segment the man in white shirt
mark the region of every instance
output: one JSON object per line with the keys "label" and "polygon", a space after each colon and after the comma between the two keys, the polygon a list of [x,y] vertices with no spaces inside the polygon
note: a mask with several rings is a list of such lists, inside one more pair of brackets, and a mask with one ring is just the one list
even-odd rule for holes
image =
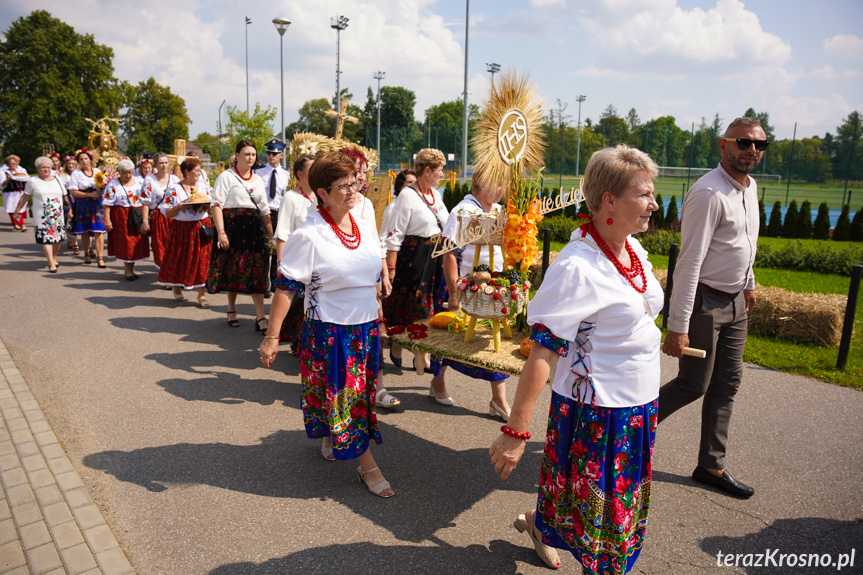
{"label": "man in white shirt", "polygon": [[[278,211],[281,205],[283,195],[290,183],[290,173],[281,166],[286,145],[277,139],[273,138],[266,145],[267,165],[254,171],[264,182],[273,227],[275,231],[278,223]],[[268,275],[270,284],[276,278],[278,266],[277,254],[273,253],[270,258]],[[268,287],[264,297],[271,298],[271,291]]]}
{"label": "man in white shirt", "polygon": [[[753,266],[757,244],[759,217],[756,181],[748,175],[759,163],[769,142],[760,123],[754,118],[742,117],[734,120],[718,143],[722,154],[720,165],[697,181],[686,195],[681,210],[681,250],[675,271],[668,320],[669,329],[662,349],[667,355],[680,358],[678,376],[660,388],[658,417],[660,422],[680,408],[704,396],[698,465],[692,475],[695,481],[713,486],[738,497],[747,498],[754,494],[754,489],[735,480],[726,469],[725,460],[729,425],[734,399],[742,378],[742,363],[748,325],[748,315],[755,306]],[[685,346],[707,350],[707,357],[703,359],[682,356]]]}

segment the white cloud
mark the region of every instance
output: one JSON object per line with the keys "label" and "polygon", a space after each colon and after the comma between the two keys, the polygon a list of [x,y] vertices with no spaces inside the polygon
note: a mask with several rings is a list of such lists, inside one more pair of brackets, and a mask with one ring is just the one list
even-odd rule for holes
{"label": "white cloud", "polygon": [[566,4],[566,0],[531,0],[530,4],[534,7],[542,7],[557,6],[564,7]]}
{"label": "white cloud", "polygon": [[863,59],[863,38],[849,34],[839,34],[823,41],[823,45],[825,53],[858,60]]}
{"label": "white cloud", "polygon": [[579,19],[592,34],[600,48],[598,55],[604,55],[622,67],[628,67],[635,63],[648,64],[666,70],[675,66],[683,66],[696,69],[706,64],[733,63],[745,69],[783,65],[790,57],[792,47],[778,37],[763,30],[756,14],[746,9],[740,0],[718,0],[715,6],[705,11],[700,8],[684,9],[677,5],[677,0],[603,0],[579,11]]}
{"label": "white cloud", "polygon": [[93,34],[98,42],[114,49],[115,77],[135,84],[151,76],[184,99],[193,121],[191,138],[201,131],[215,131],[219,104],[225,99],[229,105],[245,108],[246,88],[244,15],[248,15],[254,22],[248,26],[250,107],[256,103],[280,107],[279,36],[270,20],[281,13],[294,22],[284,35],[285,110],[287,124],[296,119],[296,110],[309,99],[324,97],[331,98],[335,91],[336,32],[330,28],[330,17],[342,13],[350,18],[348,28],[341,33],[341,88],[349,88],[354,95],[353,104],[365,105],[367,87],[377,88],[372,76],[377,69],[387,72],[381,86],[400,85],[416,92],[418,118],[430,105],[458,98],[463,90],[463,52],[459,42],[464,27],[453,27],[433,11],[434,0],[343,0],[323,11],[319,2],[295,3],[287,0],[271,3],[263,10],[258,4],[241,6],[227,0],[186,1],[180,10],[175,0],[155,0],[130,8],[118,8],[104,0],[91,0],[83,11],[81,5],[60,0],[42,0],[39,6],[83,33]]}
{"label": "white cloud", "polygon": [[777,132],[781,132],[791,138],[795,122],[797,123],[797,139],[812,137],[816,135],[823,137],[825,130],[835,134],[837,125],[855,108],[843,95],[834,92],[820,96],[814,96],[796,97],[792,95],[785,95],[775,100],[770,109],[770,119]]}
{"label": "white cloud", "polygon": [[626,80],[630,80],[635,78],[635,74],[625,71],[607,68],[588,67],[583,69],[577,70],[572,72],[571,75],[576,76],[584,76],[590,78],[606,78]]}
{"label": "white cloud", "polygon": [[819,79],[826,80],[832,80],[838,78],[838,74],[837,74],[831,65],[826,65],[821,68],[812,71],[812,76]]}

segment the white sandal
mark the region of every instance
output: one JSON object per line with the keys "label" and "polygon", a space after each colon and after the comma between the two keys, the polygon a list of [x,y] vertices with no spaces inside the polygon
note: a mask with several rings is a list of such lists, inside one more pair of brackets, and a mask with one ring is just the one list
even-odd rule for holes
{"label": "white sandal", "polygon": [[535,511],[519,515],[514,523],[514,527],[521,533],[526,531],[533,543],[536,552],[540,559],[549,567],[553,569],[559,569],[561,565],[559,557],[555,549],[544,544],[541,537],[537,535],[534,524],[535,518]]}
{"label": "white sandal", "polygon": [[389,409],[399,406],[402,403],[399,399],[389,394],[386,388],[380,388],[376,394],[376,406]]}
{"label": "white sandal", "polygon": [[371,469],[363,471],[361,465],[357,467],[358,478],[359,482],[365,484],[371,494],[384,498],[388,498],[393,496],[394,492],[389,495],[382,495],[382,492],[388,489],[392,490],[392,489],[388,481],[383,480],[375,485],[371,486],[365,483],[364,476],[365,474],[373,472],[380,469],[377,466]]}
{"label": "white sandal", "polygon": [[324,459],[331,462],[336,460],[333,453],[333,449],[332,445],[324,446],[322,440],[321,450],[321,454]]}

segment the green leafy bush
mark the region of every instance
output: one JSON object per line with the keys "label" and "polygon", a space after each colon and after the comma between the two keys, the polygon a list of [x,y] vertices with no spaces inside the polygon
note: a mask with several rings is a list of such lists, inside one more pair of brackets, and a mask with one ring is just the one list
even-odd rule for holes
{"label": "green leafy bush", "polygon": [[798,209],[796,200],[791,200],[791,202],[788,206],[785,217],[781,234],[783,238],[797,238],[798,224]]}
{"label": "green leafy bush", "polygon": [[798,228],[796,237],[803,239],[809,239],[812,235],[811,204],[810,200],[805,200],[801,205],[798,215]]}
{"label": "green leafy bush", "polygon": [[818,212],[813,227],[813,239],[823,240],[827,240],[829,236],[830,223],[829,216],[829,208],[827,202],[822,202],[819,206]]}
{"label": "green leafy bush", "polygon": [[[758,243],[755,262],[755,267],[805,271],[850,276],[852,267],[863,262],[863,245],[835,244],[831,242],[819,242],[794,240],[786,242],[767,241]],[[680,233],[664,231],[641,235],[638,239],[646,250],[651,254],[668,256],[671,243],[680,244]]]}
{"label": "green leafy bush", "polygon": [[561,242],[565,243],[569,241],[572,232],[583,223],[583,220],[571,218],[561,215],[546,217],[540,222],[537,225],[540,231],[539,237],[539,241],[542,242],[542,230],[546,228],[551,229],[551,240],[555,242]]}
{"label": "green leafy bush", "polygon": [[833,233],[832,239],[836,241],[847,241],[851,239],[851,230],[849,214],[850,210],[850,205],[844,204]]}
{"label": "green leafy bush", "polygon": [[763,235],[770,237],[779,237],[782,232],[782,226],[781,203],[780,201],[776,201],[773,206],[767,228]]}

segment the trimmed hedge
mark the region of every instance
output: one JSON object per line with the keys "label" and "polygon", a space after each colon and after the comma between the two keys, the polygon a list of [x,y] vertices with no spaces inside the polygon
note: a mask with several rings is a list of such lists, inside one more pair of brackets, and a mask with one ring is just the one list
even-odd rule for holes
{"label": "trimmed hedge", "polygon": [[[788,242],[782,247],[777,249],[762,243],[758,244],[755,263],[755,267],[759,267],[817,272],[850,276],[853,265],[863,264],[863,246],[808,242],[797,240]],[[668,255],[671,242],[680,245],[680,234],[666,231],[659,231],[655,233],[641,235],[638,240],[651,254]]]}

